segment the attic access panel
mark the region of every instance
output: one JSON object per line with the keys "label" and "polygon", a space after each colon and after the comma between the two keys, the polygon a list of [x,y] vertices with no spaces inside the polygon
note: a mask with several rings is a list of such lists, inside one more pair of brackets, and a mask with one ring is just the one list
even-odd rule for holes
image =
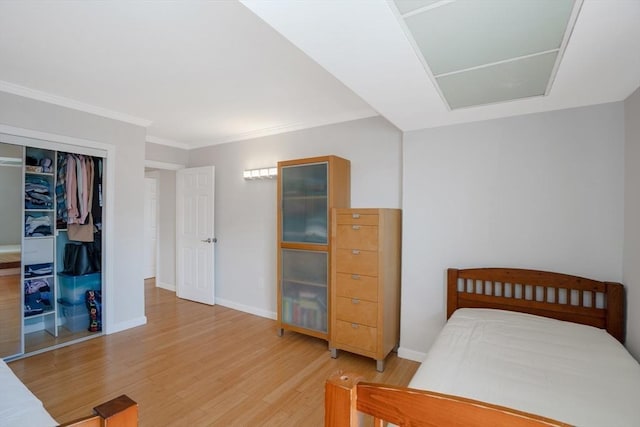
{"label": "attic access panel", "polygon": [[449,109],[456,109],[545,95],[549,92],[583,0],[393,0],[404,28],[418,55]]}

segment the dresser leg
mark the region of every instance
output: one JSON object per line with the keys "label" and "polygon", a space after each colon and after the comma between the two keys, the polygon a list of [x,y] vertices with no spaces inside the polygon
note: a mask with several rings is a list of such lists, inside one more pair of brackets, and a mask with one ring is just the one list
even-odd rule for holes
{"label": "dresser leg", "polygon": [[384,363],[385,363],[384,359],[382,360],[376,360],[376,370],[379,372],[383,372],[384,370]]}
{"label": "dresser leg", "polygon": [[336,357],[337,359],[337,348],[330,348],[330,352],[331,358],[335,359]]}
{"label": "dresser leg", "polygon": [[284,333],[284,329],[282,328],[277,328],[277,335],[280,337],[282,337]]}

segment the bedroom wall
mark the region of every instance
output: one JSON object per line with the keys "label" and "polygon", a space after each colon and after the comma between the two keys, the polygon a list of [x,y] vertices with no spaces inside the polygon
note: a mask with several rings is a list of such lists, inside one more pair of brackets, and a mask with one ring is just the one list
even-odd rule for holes
{"label": "bedroom wall", "polygon": [[2,222],[0,225],[0,245],[21,245],[21,232],[24,226],[22,222],[22,213],[21,206],[24,202],[24,196],[21,190],[22,186],[22,169],[19,167],[0,166],[0,217]]}
{"label": "bedroom wall", "polygon": [[605,280],[622,281],[624,158],[624,112],[622,103],[610,104],[409,132],[404,135],[403,171],[403,206],[404,212],[401,341],[400,355],[418,360],[422,358],[445,321],[445,268],[490,266],[521,267],[562,272]]}
{"label": "bedroom wall", "polygon": [[172,170],[156,170],[158,178],[159,227],[159,250],[157,262],[158,262],[158,276],[156,279],[156,285],[169,290],[175,291],[176,281],[175,270],[176,246],[176,173]]}
{"label": "bedroom wall", "polygon": [[146,142],[145,147],[145,160],[176,164],[185,166],[187,164],[189,155],[187,150],[175,147]]}
{"label": "bedroom wall", "polygon": [[140,255],[143,251],[143,221],[144,157],[146,130],[142,127],[11,94],[0,92],[0,124],[20,128],[100,142],[115,146],[115,158],[108,161],[115,161],[114,218],[112,231],[114,240],[114,268],[110,294],[112,298],[106,308],[108,316],[108,331],[113,332],[146,323],[144,312],[144,295],[143,272]]}
{"label": "bedroom wall", "polygon": [[625,100],[625,191],[624,195],[625,209],[625,216],[624,267],[623,282],[627,288],[627,347],[637,360],[640,360],[640,262],[640,206],[640,151],[640,88]]}
{"label": "bedroom wall", "polygon": [[351,160],[351,204],[355,207],[380,207],[399,208],[401,203],[401,132],[384,119],[377,117],[289,133],[193,150],[189,154],[189,167],[215,165],[215,233],[218,239],[216,246],[215,274],[216,300],[219,304],[275,319],[276,302],[276,180],[245,181],[242,176],[243,169],[275,166],[277,161],[333,154]]}
{"label": "bedroom wall", "polygon": [[[22,219],[22,207],[23,202],[22,181],[22,167],[6,166],[0,165],[0,245],[16,245],[20,246],[23,226]],[[0,143],[0,157],[5,157],[23,159],[23,147],[4,143]]]}

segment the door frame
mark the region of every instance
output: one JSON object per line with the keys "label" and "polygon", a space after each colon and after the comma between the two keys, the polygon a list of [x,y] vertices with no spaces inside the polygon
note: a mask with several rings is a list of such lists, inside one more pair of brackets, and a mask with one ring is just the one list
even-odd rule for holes
{"label": "door frame", "polygon": [[[149,168],[168,171],[177,171],[186,168],[186,165],[175,163],[164,162],[151,160],[145,160],[145,169]],[[177,277],[174,277],[174,282],[171,287],[169,284],[158,281],[159,268],[157,262],[156,267],[156,287],[168,290],[172,292],[177,292]],[[157,239],[156,257],[160,254],[161,235],[159,232]],[[177,268],[175,257],[173,257],[174,267],[174,273]],[[158,206],[158,218],[160,214],[160,206]],[[177,218],[172,225],[177,226]],[[158,194],[162,191],[160,187],[158,187]],[[160,199],[161,196],[158,196],[158,204]]]}

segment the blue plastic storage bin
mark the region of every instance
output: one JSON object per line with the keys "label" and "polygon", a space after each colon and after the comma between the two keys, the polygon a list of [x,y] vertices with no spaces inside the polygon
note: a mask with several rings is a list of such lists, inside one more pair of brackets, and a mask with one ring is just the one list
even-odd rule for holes
{"label": "blue plastic storage bin", "polygon": [[101,272],[78,276],[74,276],[63,273],[58,273],[60,297],[65,303],[72,304],[85,304],[85,292],[89,290],[101,290]]}
{"label": "blue plastic storage bin", "polygon": [[59,300],[59,305],[64,321],[63,326],[71,332],[77,332],[88,329],[89,325],[89,313],[85,304],[69,304],[63,300]]}

